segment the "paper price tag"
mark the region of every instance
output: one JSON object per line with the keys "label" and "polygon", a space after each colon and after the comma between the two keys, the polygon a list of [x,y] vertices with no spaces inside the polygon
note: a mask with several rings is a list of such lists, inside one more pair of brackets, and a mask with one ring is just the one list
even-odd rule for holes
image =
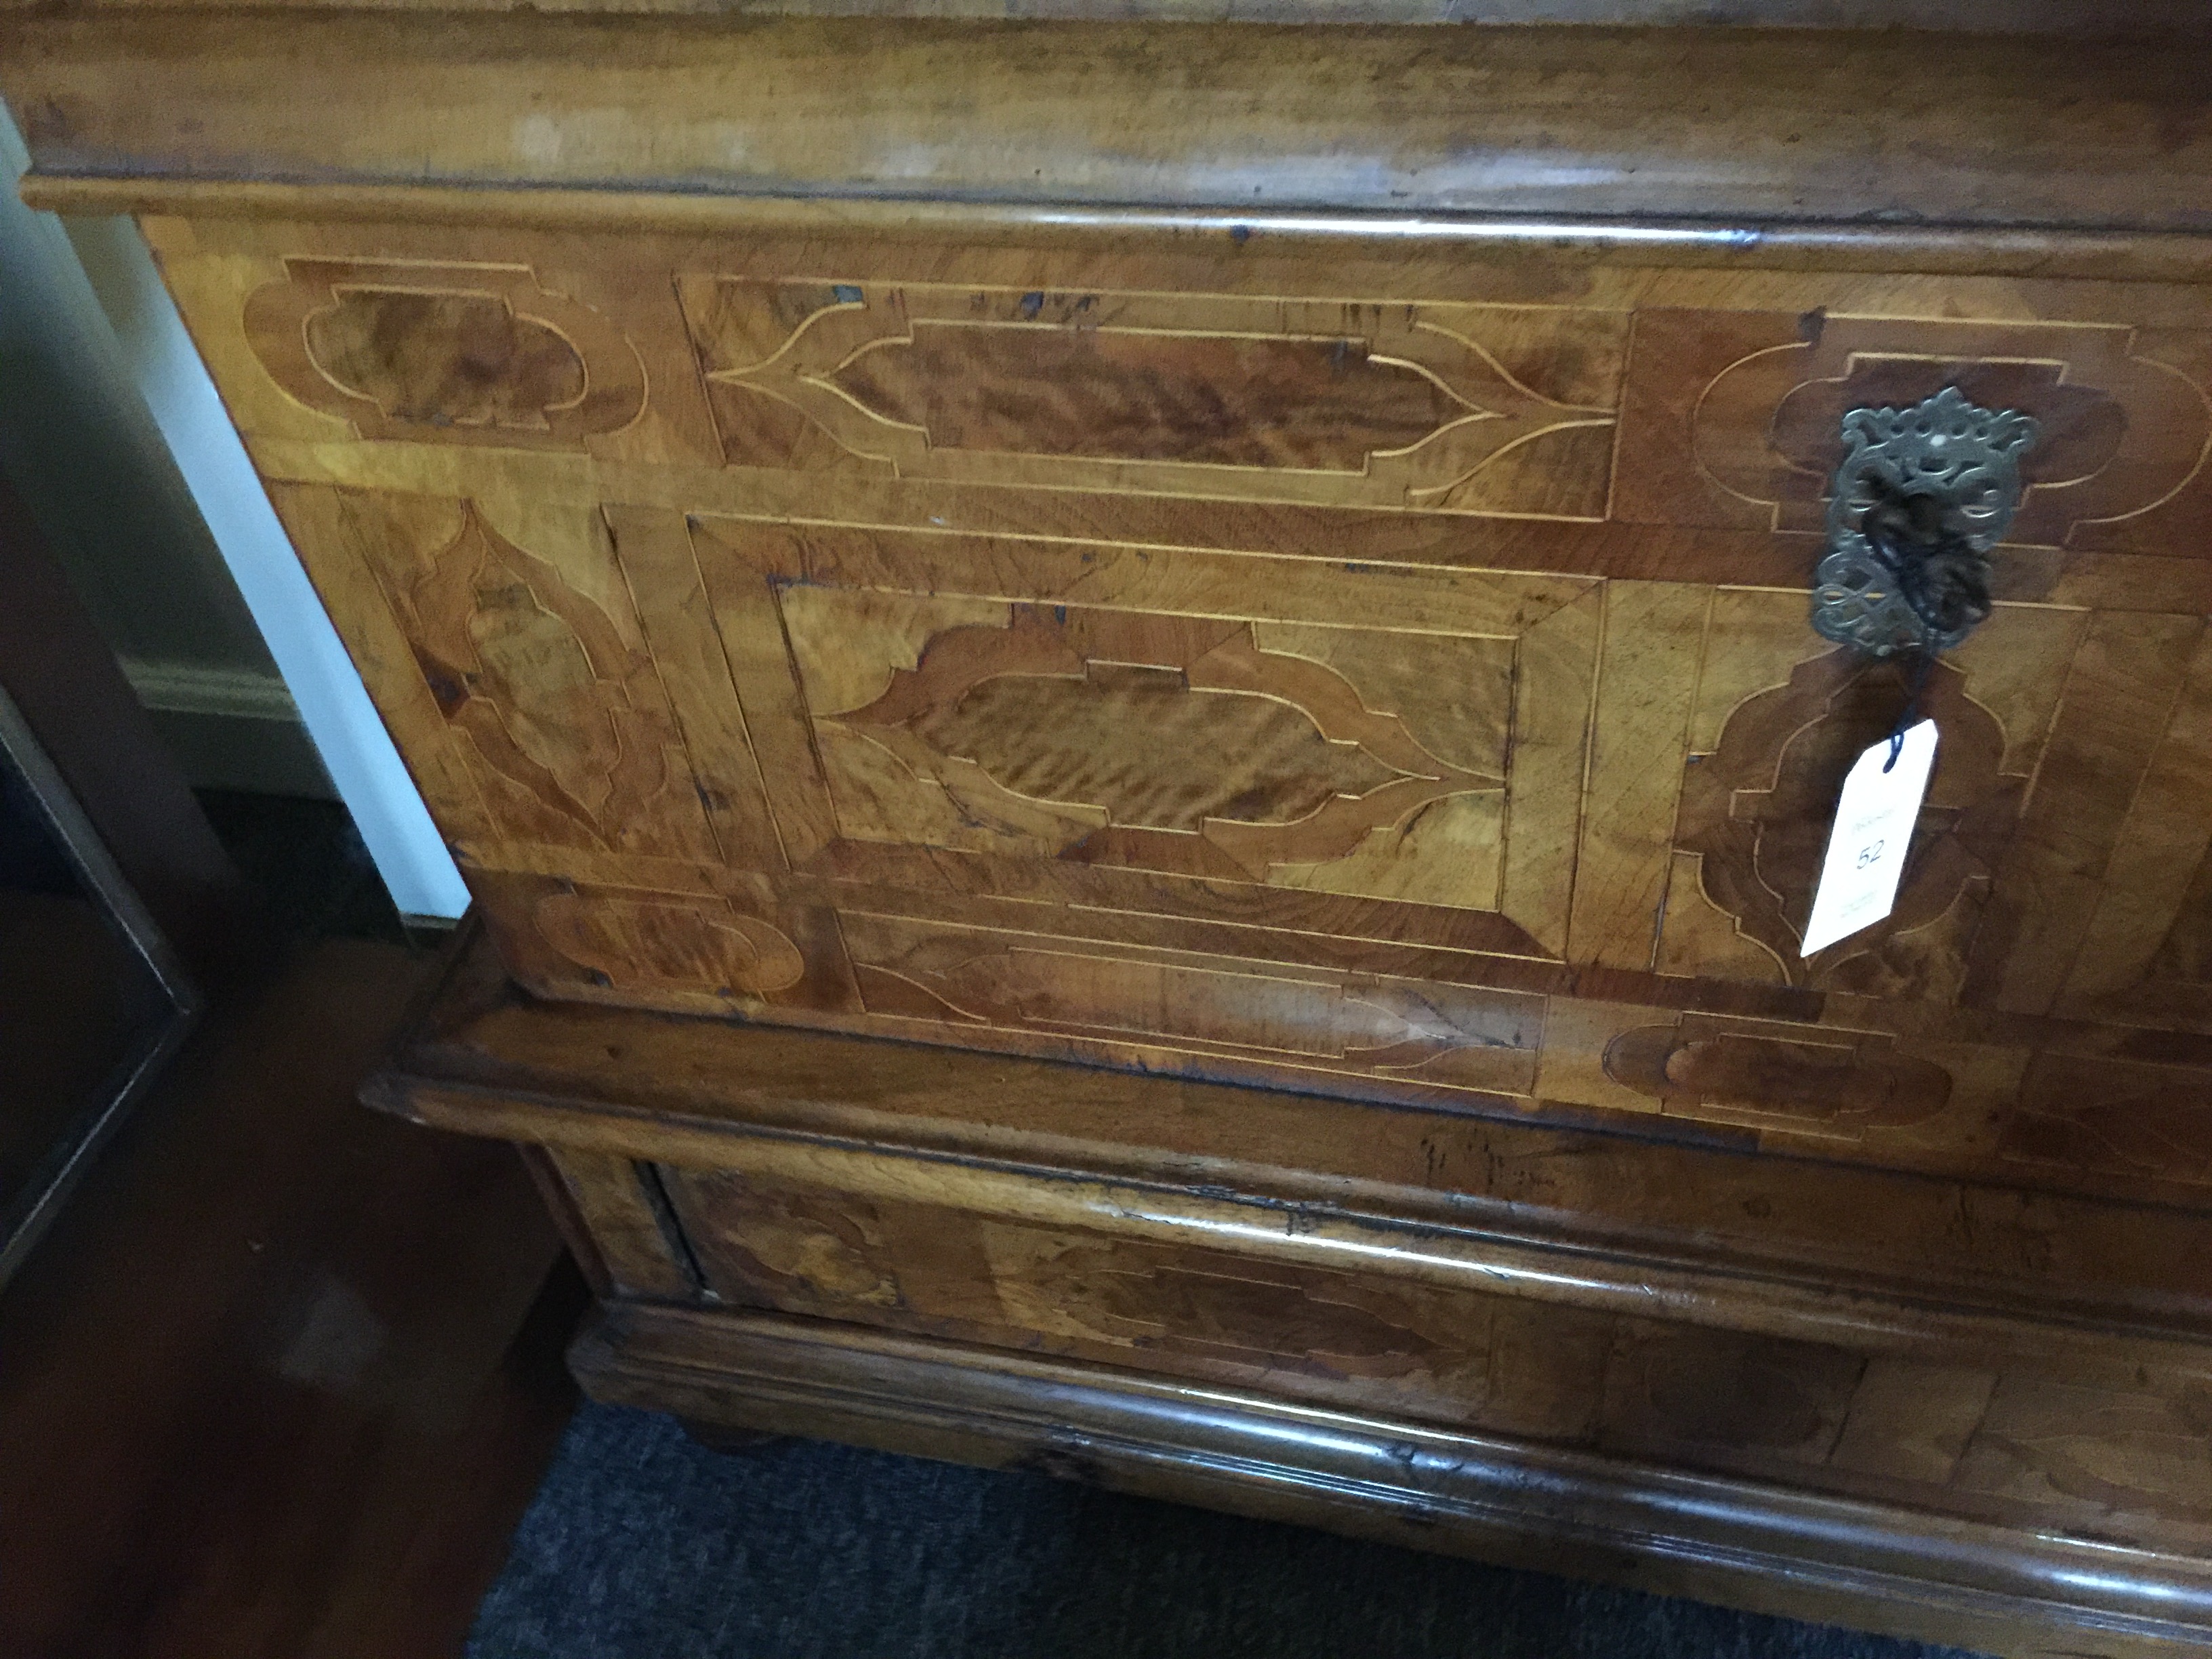
{"label": "paper price tag", "polygon": [[1801,954],[1806,957],[1889,916],[1934,762],[1936,744],[1936,723],[1928,719],[1907,730],[1893,765],[1891,740],[1886,737],[1865,750],[1853,764],[1841,793]]}

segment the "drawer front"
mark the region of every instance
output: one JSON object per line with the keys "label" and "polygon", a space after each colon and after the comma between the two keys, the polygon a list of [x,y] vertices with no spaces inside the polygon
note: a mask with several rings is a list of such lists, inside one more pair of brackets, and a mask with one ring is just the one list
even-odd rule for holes
{"label": "drawer front", "polygon": [[732,465],[1021,487],[1603,520],[1630,321],[1626,313],[1584,307],[1295,301],[1206,294],[1079,293],[929,283],[783,282],[685,275],[677,283],[724,457]]}
{"label": "drawer front", "polygon": [[659,1176],[708,1285],[726,1303],[1002,1348],[1095,1361],[1155,1376],[1249,1389],[1326,1407],[1887,1500],[1923,1510],[2092,1531],[2107,1540],[2194,1550],[2212,1539],[2212,1461],[2198,1424],[2201,1384],[2191,1374],[2144,1371],[2128,1388],[2011,1362],[1937,1363],[1844,1346],[1713,1329],[1346,1271],[765,1182],[729,1172],[663,1167]]}
{"label": "drawer front", "polygon": [[[155,222],[166,270],[289,526],[518,975],[539,991],[1488,1110],[1510,1109],[1911,1167],[2197,1202],[2212,1180],[2212,638],[2208,311],[2191,289],[1494,263],[1053,252]],[[1917,399],[1949,384],[2041,422],[1990,619],[1924,689],[1942,747],[1893,917],[1805,961],[1796,951],[1841,771],[1904,708],[1905,678],[1815,637],[1806,598],[1844,409]]]}

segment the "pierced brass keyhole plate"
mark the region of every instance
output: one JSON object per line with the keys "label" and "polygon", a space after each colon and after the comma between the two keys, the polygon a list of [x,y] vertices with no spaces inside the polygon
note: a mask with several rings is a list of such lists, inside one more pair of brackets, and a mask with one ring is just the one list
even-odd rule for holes
{"label": "pierced brass keyhole plate", "polygon": [[2035,419],[2017,410],[1987,410],[1950,386],[1914,406],[1850,410],[1840,422],[1846,451],[1832,482],[1826,550],[1815,572],[1811,623],[1820,635],[1879,657],[1955,647],[1989,612],[1990,557],[2018,509],[2023,491],[2020,461],[2039,434]]}

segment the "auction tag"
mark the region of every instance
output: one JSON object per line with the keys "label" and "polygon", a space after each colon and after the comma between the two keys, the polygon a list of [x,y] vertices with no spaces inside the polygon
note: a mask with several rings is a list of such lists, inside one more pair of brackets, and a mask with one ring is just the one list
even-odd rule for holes
{"label": "auction tag", "polygon": [[1893,743],[1887,736],[1861,754],[1844,783],[1801,953],[1804,957],[1889,916],[1933,765],[1936,744],[1936,721],[1926,719],[1907,731],[1892,763]]}

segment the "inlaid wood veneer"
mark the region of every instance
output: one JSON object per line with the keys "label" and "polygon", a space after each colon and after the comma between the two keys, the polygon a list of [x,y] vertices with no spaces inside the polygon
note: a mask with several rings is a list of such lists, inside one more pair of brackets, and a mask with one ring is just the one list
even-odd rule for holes
{"label": "inlaid wood veneer", "polygon": [[[602,1397],[1066,1474],[2025,1655],[2168,1655],[2212,1641],[2212,132],[2199,43],[1876,30],[1379,28],[857,19],[138,9],[0,15],[0,71],[46,205],[136,213],[280,516],[473,891],[478,929],[373,1095],[428,1121],[520,1140],[607,1305],[576,1364]],[[1847,410],[1911,405],[1947,388],[2037,422],[1984,623],[1917,688],[1942,740],[1892,915],[1806,958],[1800,945],[1842,772],[1906,709],[1915,676],[1815,635],[1808,599]],[[1957,24],[1934,0],[1882,21]]]}

